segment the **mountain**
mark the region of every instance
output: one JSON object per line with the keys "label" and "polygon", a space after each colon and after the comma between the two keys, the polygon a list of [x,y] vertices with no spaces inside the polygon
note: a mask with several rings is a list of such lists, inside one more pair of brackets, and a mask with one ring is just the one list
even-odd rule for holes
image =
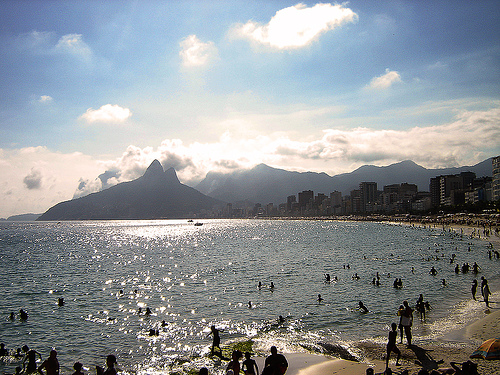
{"label": "mountain", "polygon": [[35,221],[42,215],[40,214],[26,213],[28,214],[22,214],[11,216],[6,219],[8,221]]}
{"label": "mountain", "polygon": [[226,204],[207,196],[192,188],[180,183],[175,170],[171,168],[165,171],[158,160],[154,160],[147,169],[143,176],[135,180],[119,184],[97,193],[57,204],[44,213],[38,220],[95,220],[118,219],[147,219],[170,218],[182,218],[195,217],[206,211],[211,211],[215,208],[220,208]]}
{"label": "mountain", "polygon": [[438,169],[427,169],[409,160],[382,167],[367,165],[361,167],[352,172],[331,176],[324,173],[306,172],[293,172],[274,168],[261,164],[249,170],[235,172],[228,174],[209,172],[206,177],[196,188],[203,193],[211,197],[233,203],[244,201],[266,204],[271,203],[277,204],[286,202],[287,195],[295,195],[300,191],[311,190],[316,194],[320,193],[329,194],[336,190],[347,196],[353,189],[359,189],[359,182],[377,182],[380,191],[385,185],[405,183],[417,184],[419,191],[428,191],[430,178],[441,175],[456,174],[467,171],[475,172],[477,177],[492,176],[492,162],[490,158],[474,166]]}

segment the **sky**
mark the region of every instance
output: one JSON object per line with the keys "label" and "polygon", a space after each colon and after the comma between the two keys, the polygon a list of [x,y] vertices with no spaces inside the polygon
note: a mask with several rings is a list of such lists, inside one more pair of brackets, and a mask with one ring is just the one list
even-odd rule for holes
{"label": "sky", "polygon": [[324,172],[333,176],[367,164],[382,166],[409,159],[429,169],[475,164],[500,153],[500,7],[497,1],[355,1],[335,3],[280,1],[136,1],[0,0],[0,218],[22,213],[41,213],[55,204],[140,177],[155,158],[166,168],[174,167],[182,183],[195,187],[209,171],[226,172],[250,168],[261,163],[286,170]]}

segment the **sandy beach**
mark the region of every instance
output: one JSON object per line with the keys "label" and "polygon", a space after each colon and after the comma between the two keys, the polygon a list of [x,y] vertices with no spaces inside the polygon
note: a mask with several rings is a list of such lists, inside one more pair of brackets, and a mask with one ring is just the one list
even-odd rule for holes
{"label": "sandy beach", "polygon": [[[394,374],[416,375],[420,369],[434,370],[450,368],[450,362],[462,363],[468,360],[473,351],[485,340],[500,337],[500,291],[496,290],[490,298],[490,308],[485,308],[477,320],[470,324],[464,329],[459,329],[451,334],[447,335],[447,339],[432,345],[419,345],[418,337],[414,337],[414,344],[410,349],[401,344],[397,345],[402,354],[399,366],[395,366],[395,353],[391,355],[389,366]],[[367,342],[360,342],[356,345],[363,354],[363,359],[359,362],[337,359],[311,354],[295,353],[285,354],[289,362],[288,375],[363,375],[369,367],[374,368],[375,374],[382,374],[385,369],[385,363],[386,349],[384,345]],[[478,373],[482,375],[491,375],[500,374],[500,360],[487,360],[475,358],[471,360],[478,365]],[[468,236],[479,233],[479,229],[470,226],[452,225],[444,228]],[[500,237],[493,235],[481,238],[486,241],[490,242],[495,250],[500,250]]]}

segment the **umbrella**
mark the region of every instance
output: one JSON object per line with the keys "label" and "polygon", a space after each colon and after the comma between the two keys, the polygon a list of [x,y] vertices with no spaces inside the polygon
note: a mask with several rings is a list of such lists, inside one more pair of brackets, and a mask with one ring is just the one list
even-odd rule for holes
{"label": "umbrella", "polygon": [[500,359],[500,338],[495,339],[491,339],[487,340],[481,344],[479,348],[475,351],[473,353],[470,357],[473,358],[481,358],[489,360],[492,359]]}

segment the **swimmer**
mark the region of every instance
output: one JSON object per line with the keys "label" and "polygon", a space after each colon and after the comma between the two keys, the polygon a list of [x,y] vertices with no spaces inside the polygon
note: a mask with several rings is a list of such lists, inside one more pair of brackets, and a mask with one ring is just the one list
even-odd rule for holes
{"label": "swimmer", "polygon": [[284,317],[280,315],[278,319],[278,323],[281,324],[285,322],[285,318]]}
{"label": "swimmer", "polygon": [[146,309],[145,315],[150,316],[152,313],[151,309],[148,307]]}
{"label": "swimmer", "polygon": [[275,287],[274,283],[272,282],[271,281],[270,288],[272,291]]}
{"label": "swimmer", "polygon": [[7,356],[9,354],[7,348],[6,350],[5,345],[6,344],[2,343],[0,345],[0,356]]}
{"label": "swimmer", "polygon": [[84,373],[82,371],[83,366],[80,362],[76,362],[73,366],[73,367],[75,371],[72,375],[84,375]]}
{"label": "swimmer", "polygon": [[250,300],[248,303],[248,308],[252,309],[250,308],[252,308],[252,303]]}
{"label": "swimmer", "polygon": [[370,312],[369,311],[365,305],[364,305],[362,301],[359,301],[358,307],[361,311],[361,312],[366,313]]}
{"label": "swimmer", "polygon": [[27,320],[28,318],[28,314],[25,310],[21,309],[20,310],[20,319],[23,320]]}
{"label": "swimmer", "polygon": [[64,297],[63,299],[62,297],[58,299],[58,306],[60,306],[60,307],[64,305]]}
{"label": "swimmer", "polygon": [[434,266],[432,266],[430,272],[428,273],[434,276],[437,274],[437,271]]}
{"label": "swimmer", "polygon": [[317,299],[319,303],[323,301],[323,297],[322,299],[321,294],[318,294],[318,298]]}

